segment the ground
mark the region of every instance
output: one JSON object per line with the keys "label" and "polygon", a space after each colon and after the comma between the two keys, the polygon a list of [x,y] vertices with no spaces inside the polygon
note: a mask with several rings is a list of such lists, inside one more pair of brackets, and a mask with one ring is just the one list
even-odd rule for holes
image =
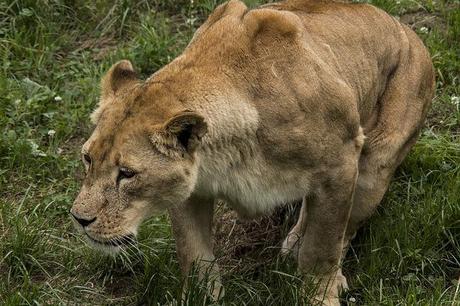
{"label": "ground", "polygon": [[[175,1],[171,0],[100,1],[78,0],[7,0],[0,4],[0,305],[152,305],[175,304],[180,295],[181,280],[167,216],[152,218],[141,227],[138,248],[114,258],[102,255],[90,249],[73,230],[68,213],[79,187],[83,167],[79,159],[80,146],[91,131],[88,117],[97,102],[99,79],[112,63],[123,58],[130,59],[145,77],[166,64],[184,48],[196,28],[220,0]],[[371,2],[411,25],[429,47],[437,73],[437,93],[420,141],[400,168],[378,212],[360,231],[345,260],[345,273],[348,277],[351,290],[343,296],[343,304],[375,305],[460,305],[460,6],[459,0],[372,0]],[[300,305],[300,280],[295,273],[295,264],[278,256],[281,239],[287,232],[295,212],[295,204],[290,209],[279,211],[272,217],[249,222],[237,221],[234,215],[222,206],[216,221],[217,253],[222,266],[227,294],[223,303],[238,305]],[[193,282],[186,296],[188,305],[206,304],[200,285]],[[254,6],[263,1],[248,0],[246,4]]]}

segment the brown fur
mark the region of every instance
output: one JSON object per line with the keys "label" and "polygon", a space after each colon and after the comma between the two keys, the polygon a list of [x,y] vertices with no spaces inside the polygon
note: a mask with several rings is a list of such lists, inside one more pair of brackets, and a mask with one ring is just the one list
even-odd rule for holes
{"label": "brown fur", "polygon": [[[363,220],[369,217],[381,200],[396,169],[417,139],[434,92],[434,73],[429,54],[417,36],[409,29],[379,9],[366,4],[346,4],[329,1],[290,0],[250,10],[241,2],[233,0],[218,7],[198,31],[183,54],[145,81],[138,80],[130,63],[125,60],[114,65],[103,80],[100,105],[92,116],[97,128],[82,149],[92,160],[86,163],[87,177],[72,209],[74,216],[85,220],[97,219],[83,229],[87,235],[101,244],[136,232],[141,221],[153,213],[169,209],[181,264],[186,274],[192,262],[198,259],[206,268],[213,259],[211,222],[214,199],[222,198],[243,216],[253,216],[269,212],[277,205],[304,198],[301,216],[284,243],[285,252],[295,251],[301,273],[314,273],[319,283],[318,299],[323,296],[325,305],[338,305],[338,290],[347,284],[339,268],[342,252]],[[138,173],[131,178],[117,178],[122,168],[129,168]],[[218,268],[214,266],[215,285],[212,294],[217,297],[220,291]]]}

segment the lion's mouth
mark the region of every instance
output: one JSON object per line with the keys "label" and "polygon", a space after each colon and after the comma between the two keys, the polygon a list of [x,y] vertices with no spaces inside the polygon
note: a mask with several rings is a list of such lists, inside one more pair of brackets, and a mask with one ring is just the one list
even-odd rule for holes
{"label": "lion's mouth", "polygon": [[135,240],[135,235],[131,234],[124,236],[105,240],[101,240],[95,239],[87,234],[86,233],[87,238],[92,242],[96,244],[111,247],[129,246],[134,244]]}

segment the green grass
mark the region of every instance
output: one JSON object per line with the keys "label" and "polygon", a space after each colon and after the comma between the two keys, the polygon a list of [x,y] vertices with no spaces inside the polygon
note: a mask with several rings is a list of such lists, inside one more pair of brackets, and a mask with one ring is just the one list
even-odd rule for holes
{"label": "green grass", "polygon": [[[79,160],[80,146],[91,131],[88,116],[98,100],[98,85],[101,75],[118,59],[129,58],[145,77],[179,54],[203,19],[221,0],[115,1],[64,0],[46,1],[0,1],[0,305],[139,304],[171,304],[180,297],[182,284],[167,216],[152,218],[141,227],[139,249],[117,257],[106,257],[90,249],[75,235],[68,217],[68,211],[78,191],[82,170]],[[460,241],[460,108],[458,100],[460,96],[460,1],[373,0],[374,4],[395,15],[412,14],[417,18],[416,30],[430,49],[438,75],[437,94],[421,139],[399,170],[382,205],[376,214],[360,232],[345,260],[345,271],[352,289],[342,298],[350,304],[373,305],[460,305]],[[223,258],[226,304],[271,305],[293,305],[301,303],[300,279],[295,275],[295,263],[276,256],[278,243],[289,226],[285,223],[276,227],[272,239],[255,238],[256,247],[247,246],[232,252],[233,258]],[[188,305],[203,304],[206,298],[199,282],[193,281],[187,296]],[[220,244],[215,253],[228,257],[225,247]],[[247,4],[254,6],[263,1],[250,0]],[[236,236],[229,243],[241,243]]]}

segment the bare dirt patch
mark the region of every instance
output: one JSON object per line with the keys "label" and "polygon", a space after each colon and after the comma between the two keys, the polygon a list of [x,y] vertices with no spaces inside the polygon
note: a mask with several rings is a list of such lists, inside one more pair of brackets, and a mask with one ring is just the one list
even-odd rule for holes
{"label": "bare dirt patch", "polygon": [[446,32],[447,26],[446,20],[442,19],[438,13],[432,13],[422,10],[411,12],[402,15],[399,17],[400,21],[415,30],[418,30],[422,28],[425,28],[429,30],[436,30],[442,32]]}
{"label": "bare dirt patch", "polygon": [[284,207],[276,209],[272,214],[252,220],[245,220],[238,217],[237,213],[227,207],[224,203],[220,203],[216,213],[215,224],[215,249],[219,263],[227,273],[237,271],[249,266],[253,268],[272,262],[274,257],[279,253],[282,241],[289,230],[297,218],[299,207],[299,203],[288,205]]}

